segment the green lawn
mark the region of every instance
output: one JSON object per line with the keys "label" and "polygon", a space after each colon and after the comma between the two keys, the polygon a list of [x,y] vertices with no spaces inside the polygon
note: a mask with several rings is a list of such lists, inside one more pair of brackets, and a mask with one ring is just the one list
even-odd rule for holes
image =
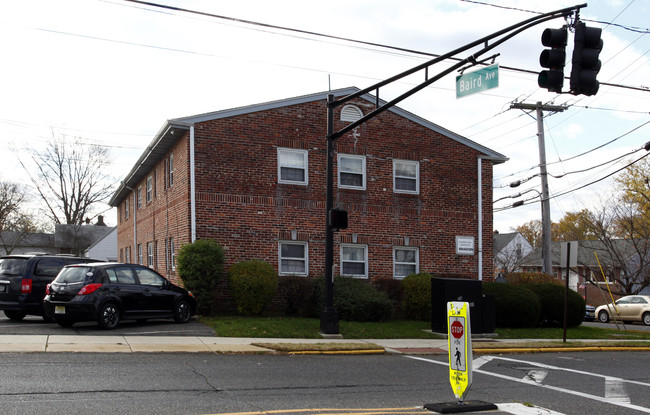
{"label": "green lawn", "polygon": [[[322,338],[319,331],[320,323],[319,319],[281,316],[265,317],[253,317],[226,315],[201,317],[201,322],[212,327],[217,336],[226,337],[292,338],[308,338],[315,339]],[[407,320],[393,320],[386,322],[354,322],[340,321],[339,326],[340,334],[347,339],[392,339],[407,338],[414,339],[441,338],[441,335],[430,333],[430,322]],[[650,332],[634,331],[634,326],[627,326],[627,331],[621,331],[602,328],[581,326],[576,328],[568,328],[567,333],[567,339],[608,339],[631,340],[650,340]],[[497,329],[498,339],[563,339],[563,328],[535,328],[533,329]]]}

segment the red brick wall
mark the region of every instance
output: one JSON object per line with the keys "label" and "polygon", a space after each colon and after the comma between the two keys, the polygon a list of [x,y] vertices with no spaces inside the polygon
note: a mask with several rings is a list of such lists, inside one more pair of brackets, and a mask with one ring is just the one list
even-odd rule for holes
{"label": "red brick wall", "polygon": [[[123,252],[128,245],[131,249],[131,262],[138,263],[137,245],[141,243],[143,251],[143,264],[150,266],[177,284],[182,284],[175,271],[168,263],[167,245],[172,237],[174,241],[176,255],[181,246],[190,242],[189,165],[189,135],[185,134],[146,177],[137,185],[133,189],[128,199],[131,205],[129,218],[124,220],[124,200],[120,206],[118,230],[118,242],[119,252]],[[151,176],[154,180],[153,193],[151,202],[146,201],[146,179]],[[169,186],[169,154],[173,154],[174,177],[173,185]],[[155,250],[153,264],[149,264],[147,253],[147,243],[154,243]],[[137,202],[136,189],[140,186],[142,190],[142,208],[136,209]],[[134,242],[133,223],[135,217],[137,222],[136,238]]]}
{"label": "red brick wall", "polygon": [[[278,268],[278,242],[291,239],[291,231],[296,231],[299,240],[309,242],[309,275],[320,276],[324,271],[326,140],[326,107],[323,101],[270,110],[197,124],[195,128],[196,202],[197,238],[215,238],[226,250],[226,266],[247,259],[263,259]],[[407,237],[411,246],[418,246],[420,270],[436,274],[478,276],[477,151],[390,112],[386,112],[336,141],[338,153],[366,155],[366,190],[338,189],[335,170],[335,204],[349,210],[349,228],[335,234],[334,272],[339,273],[339,242],[368,244],[369,278],[393,278],[393,246],[403,246]],[[167,268],[165,247],[168,238],[174,237],[176,252],[191,239],[190,218],[189,135],[185,134],[155,167],[155,196],[152,202],[146,203],[146,178],[138,185],[142,187],[143,207],[137,211],[137,236],[134,244],[133,228],[135,191],[129,197],[131,206],[129,219],[124,220],[123,201],[119,208],[118,240],[119,252],[130,245],[132,262],[137,262],[137,244],[142,244],[146,263],[146,243],[158,241],[154,268],[175,282],[180,283],[175,271]],[[278,184],[277,147],[308,150],[308,186]],[[492,162],[483,161],[483,276],[492,274]],[[393,162],[395,158],[420,161],[420,195],[397,194],[393,192]],[[475,256],[459,256],[454,253],[456,235],[475,237]],[[174,185],[170,188],[166,187],[168,154],[174,155]],[[365,100],[354,102],[366,113],[374,108]],[[336,130],[347,124],[337,120]]]}
{"label": "red brick wall", "polygon": [[[288,238],[292,230],[299,232],[299,239],[309,241],[310,275],[323,275],[326,151],[325,102],[316,102],[197,124],[195,131],[197,178],[197,238],[217,238],[226,249],[227,264],[254,258],[262,259],[278,267],[278,240]],[[337,140],[338,153],[366,155],[367,190],[335,189],[337,204],[349,211],[349,228],[335,235],[335,273],[339,272],[339,242],[352,242],[355,233],[358,242],[368,244],[369,278],[391,278],[393,274],[392,247],[404,245],[404,237],[409,237],[411,246],[419,246],[420,270],[434,273],[478,275],[478,256],[459,256],[455,254],[455,236],[477,236],[477,151],[392,113],[388,112],[359,127],[357,137],[351,133]],[[309,186],[278,184],[277,147],[304,149],[309,151]],[[420,195],[397,194],[393,192],[393,158],[420,161]],[[484,230],[483,235],[483,275],[491,275],[492,251],[491,183],[492,167],[490,161],[483,161]],[[364,113],[371,109],[366,101],[357,101]],[[347,125],[337,121],[336,130]]]}

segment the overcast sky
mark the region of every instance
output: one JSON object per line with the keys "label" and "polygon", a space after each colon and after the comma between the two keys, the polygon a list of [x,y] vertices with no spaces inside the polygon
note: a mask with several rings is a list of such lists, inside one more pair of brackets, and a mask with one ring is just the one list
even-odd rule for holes
{"label": "overcast sky", "polygon": [[[165,120],[352,86],[363,88],[428,60],[423,55],[219,18],[140,5],[122,0],[24,0],[0,3],[0,53],[4,60],[0,70],[0,180],[27,182],[17,159],[28,160],[28,148],[38,148],[53,136],[80,137],[83,141],[111,147],[113,158],[112,172],[117,181],[123,179]],[[550,93],[537,87],[537,75],[503,67],[539,72],[540,36],[545,27],[560,28],[566,21],[559,19],[533,27],[495,49],[499,65],[499,88],[457,99],[453,73],[402,102],[399,106],[507,156],[509,161],[494,168],[495,205],[495,228],[503,233],[518,225],[540,217],[540,205],[532,200],[522,207],[501,210],[521,198],[509,198],[516,193],[529,190],[522,199],[537,199],[540,184],[536,117],[510,107],[513,102],[569,105],[565,112],[545,115],[546,153],[549,173],[562,178],[550,178],[551,218],[557,222],[566,212],[595,207],[600,197],[611,193],[611,179],[602,179],[647,152],[640,150],[650,139],[650,73],[649,0],[595,0],[581,10],[580,17],[590,26],[603,28],[604,49],[599,80],[614,86],[602,85],[597,95],[590,97]],[[528,2],[504,0],[467,1],[455,0],[391,0],[269,1],[159,0],[164,4],[216,15],[440,55],[542,12],[547,12],[582,3],[563,0]],[[388,101],[424,80],[422,73],[380,90],[380,97]],[[438,73],[453,62],[432,67],[429,73]],[[114,210],[106,216],[108,225],[116,225]],[[516,190],[507,185],[518,179],[526,182]],[[570,57],[574,37],[570,33],[568,51]],[[617,162],[600,165],[631,153]]]}

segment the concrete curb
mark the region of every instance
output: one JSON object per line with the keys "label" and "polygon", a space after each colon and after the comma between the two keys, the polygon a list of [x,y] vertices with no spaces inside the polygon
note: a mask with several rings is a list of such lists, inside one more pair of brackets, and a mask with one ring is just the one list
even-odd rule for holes
{"label": "concrete curb", "polygon": [[[116,335],[112,336],[40,335],[0,335],[0,353],[158,353],[271,354],[314,354],[329,355],[394,354],[447,355],[447,340],[429,339],[293,339],[172,336],[168,337],[156,336],[128,336]],[[609,347],[606,340],[574,340],[574,344],[561,345],[544,343],[558,340],[526,339],[510,340],[505,339],[496,341],[502,347],[496,347],[492,344],[473,347],[473,354],[543,353],[605,351],[650,351],[650,341],[632,344],[627,346],[618,341]],[[348,344],[337,348],[336,343]],[[274,344],[282,344],[282,348],[274,347]],[[322,344],[329,345],[330,350]]]}
{"label": "concrete curb", "polygon": [[565,347],[541,347],[535,348],[525,347],[519,348],[515,347],[505,348],[480,348],[472,350],[473,354],[501,354],[524,353],[546,353],[569,352],[619,351],[650,351],[650,347],[603,346],[594,346],[574,347],[569,346]]}

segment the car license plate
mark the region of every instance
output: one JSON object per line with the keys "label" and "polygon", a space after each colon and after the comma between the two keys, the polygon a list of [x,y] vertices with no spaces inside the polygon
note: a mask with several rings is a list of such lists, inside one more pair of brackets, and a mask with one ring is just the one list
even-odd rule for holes
{"label": "car license plate", "polygon": [[65,314],[65,306],[55,306],[55,314]]}

